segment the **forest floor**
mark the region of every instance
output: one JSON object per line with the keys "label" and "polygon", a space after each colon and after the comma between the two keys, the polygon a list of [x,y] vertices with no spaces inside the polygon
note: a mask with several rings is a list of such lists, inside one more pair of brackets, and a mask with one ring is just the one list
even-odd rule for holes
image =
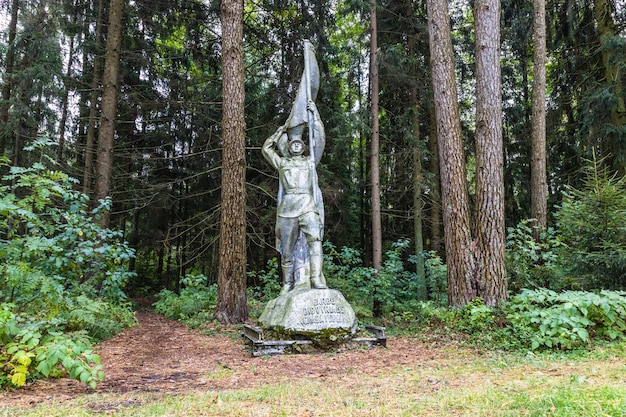
{"label": "forest floor", "polygon": [[[64,402],[95,393],[112,394],[140,393],[165,394],[188,394],[201,392],[258,387],[280,381],[300,379],[333,378],[344,374],[361,375],[372,375],[382,370],[435,362],[460,354],[458,350],[427,346],[413,339],[400,337],[389,338],[386,348],[338,350],[331,353],[299,354],[265,357],[253,357],[238,331],[234,327],[226,331],[199,331],[146,310],[137,311],[138,325],[123,332],[117,336],[98,345],[97,351],[101,358],[106,379],[99,383],[95,391],[81,383],[66,378],[43,380],[28,384],[20,389],[9,391],[0,391],[0,408],[29,408],[39,404]],[[107,403],[109,407],[117,408],[131,405]]]}

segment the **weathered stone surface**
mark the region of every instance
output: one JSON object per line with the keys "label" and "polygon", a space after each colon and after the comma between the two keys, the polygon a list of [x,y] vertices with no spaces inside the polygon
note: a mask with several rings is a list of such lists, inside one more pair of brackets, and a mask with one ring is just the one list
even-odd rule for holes
{"label": "weathered stone surface", "polygon": [[269,302],[259,320],[263,327],[275,335],[289,337],[303,337],[318,341],[325,339],[329,341],[333,341],[352,336],[357,331],[357,321],[355,313],[350,305],[339,291],[331,289],[308,289],[304,288],[291,291]]}

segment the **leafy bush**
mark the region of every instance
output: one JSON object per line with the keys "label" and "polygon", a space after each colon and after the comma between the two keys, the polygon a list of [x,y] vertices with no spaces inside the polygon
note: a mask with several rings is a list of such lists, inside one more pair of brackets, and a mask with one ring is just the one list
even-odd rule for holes
{"label": "leafy bush", "polygon": [[43,376],[46,377],[67,375],[95,388],[97,382],[104,379],[104,375],[101,369],[100,358],[93,351],[91,338],[87,336],[85,332],[77,332],[65,334],[58,330],[62,328],[60,321],[53,321],[29,322],[27,318],[14,313],[15,304],[2,303],[0,307],[0,359],[0,386],[12,386],[19,387],[25,384],[27,380]]}
{"label": "leafy bush", "polygon": [[[327,240],[324,244],[324,263],[323,267],[325,276],[329,287],[341,291],[353,308],[358,317],[371,317],[371,301],[370,289],[370,284],[375,273],[373,268],[364,267],[360,252],[355,249],[347,247],[337,248]],[[358,304],[353,302],[360,299]]]}
{"label": "leafy bush", "polygon": [[579,291],[567,291],[559,293],[546,289],[524,290],[519,294],[511,298],[506,306],[507,318],[511,324],[511,329],[516,337],[529,341],[531,349],[549,348],[554,349],[571,349],[585,346],[595,339],[605,340],[626,339],[626,292],[607,291],[603,290],[598,293]]}
{"label": "leafy bush", "polygon": [[[134,274],[128,270],[128,262],[135,254],[121,238],[122,233],[101,228],[96,221],[102,210],[108,209],[111,201],[103,201],[94,211],[88,209],[86,196],[72,189],[76,181],[61,172],[48,169],[40,162],[28,168],[11,167],[0,188],[0,341],[0,385],[22,386],[28,379],[66,374],[92,386],[102,378],[98,357],[91,348],[95,340],[111,336],[136,322],[123,290],[126,281]],[[8,169],[8,161],[1,159],[0,168]]]}
{"label": "leafy bush", "polygon": [[525,289],[500,307],[487,307],[479,297],[462,308],[439,307],[431,301],[418,303],[412,318],[413,323],[404,323],[398,319],[392,322],[398,331],[406,327],[427,337],[444,337],[447,344],[450,339],[490,349],[568,350],[591,347],[595,343],[626,340],[626,292],[610,291],[591,292],[577,291],[566,291],[558,293],[547,289],[529,290]]}
{"label": "leafy bush", "polygon": [[[375,299],[381,303],[386,315],[410,315],[421,305],[416,295],[424,293],[423,286],[427,286],[429,298],[438,303],[447,304],[447,287],[446,268],[440,258],[433,253],[405,255],[410,243],[409,239],[399,239],[385,254],[385,258],[377,274],[373,268],[364,266],[359,252],[355,249],[344,247],[339,250],[329,242],[324,243],[324,271],[330,286],[341,291],[352,305],[358,316],[369,318],[372,314],[371,307]],[[406,268],[417,261],[417,256],[425,256],[426,277],[420,277],[414,272]]]}
{"label": "leafy bush", "polygon": [[426,253],[425,265],[426,277],[426,284],[428,288],[428,293],[429,299],[433,301],[438,306],[448,306],[447,289],[448,289],[447,280],[447,268],[442,259],[433,251]]}
{"label": "leafy bush", "polygon": [[67,300],[68,311],[59,318],[65,321],[65,328],[69,331],[78,331],[83,330],[91,337],[97,340],[107,339],[117,334],[123,329],[136,325],[136,318],[132,310],[132,305],[128,302],[113,303],[102,299],[90,298],[83,295]]}
{"label": "leafy bush", "polygon": [[563,280],[563,273],[560,268],[558,248],[564,247],[562,241],[553,228],[541,233],[538,241],[533,237],[534,227],[531,219],[521,221],[517,226],[507,228],[506,251],[506,260],[509,290],[515,294],[523,288],[550,288],[556,290],[571,289],[572,284]]}
{"label": "leafy bush", "polygon": [[134,275],[128,268],[128,262],[135,254],[123,240],[121,232],[101,228],[96,221],[101,211],[108,209],[111,201],[104,201],[94,210],[90,212],[87,207],[88,197],[72,189],[74,181],[62,172],[49,170],[42,164],[36,164],[29,168],[11,167],[11,173],[3,178],[9,185],[0,186],[0,273],[0,299],[21,304],[30,304],[33,308],[54,310],[63,301],[61,296],[69,290],[95,297],[99,296],[114,300],[125,297],[123,288],[127,280]]}
{"label": "leafy bush", "polygon": [[253,287],[252,298],[262,302],[266,302],[279,296],[282,288],[282,280],[280,276],[278,258],[275,257],[267,261],[267,265],[265,270],[257,271],[248,271],[248,276],[255,284]]}
{"label": "leafy bush", "polygon": [[201,274],[188,274],[180,281],[183,286],[179,294],[169,290],[163,290],[157,294],[158,300],[153,305],[155,311],[160,314],[172,319],[178,320],[192,327],[201,327],[209,318],[216,307],[217,301],[217,284],[207,286],[207,277]]}

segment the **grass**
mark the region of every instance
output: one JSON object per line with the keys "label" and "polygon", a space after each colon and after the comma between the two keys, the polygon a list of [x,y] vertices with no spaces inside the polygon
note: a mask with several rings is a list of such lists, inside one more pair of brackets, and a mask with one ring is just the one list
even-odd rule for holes
{"label": "grass", "polygon": [[[582,353],[527,355],[496,353],[478,355],[458,354],[449,359],[390,369],[382,369],[371,375],[357,373],[335,376],[271,381],[257,388],[222,391],[193,392],[183,395],[168,395],[152,393],[92,394],[62,403],[48,403],[29,409],[0,409],[0,417],[31,417],[128,416],[144,417],[267,416],[513,416],[593,417],[626,415],[626,343],[612,347]],[[225,377],[220,372],[212,377]]]}

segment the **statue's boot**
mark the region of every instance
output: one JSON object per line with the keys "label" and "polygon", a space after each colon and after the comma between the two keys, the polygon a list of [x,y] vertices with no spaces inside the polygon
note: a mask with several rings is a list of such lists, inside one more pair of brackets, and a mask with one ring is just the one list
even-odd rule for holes
{"label": "statue's boot", "polygon": [[280,295],[284,295],[293,289],[294,277],[294,265],[292,261],[288,261],[284,263],[281,263],[283,278],[283,287],[281,291]]}
{"label": "statue's boot", "polygon": [[322,245],[320,241],[317,241],[312,243],[310,250],[310,269],[311,275],[310,279],[311,283],[311,287],[317,289],[324,289],[328,288],[325,281],[325,278],[322,271],[323,262]]}

